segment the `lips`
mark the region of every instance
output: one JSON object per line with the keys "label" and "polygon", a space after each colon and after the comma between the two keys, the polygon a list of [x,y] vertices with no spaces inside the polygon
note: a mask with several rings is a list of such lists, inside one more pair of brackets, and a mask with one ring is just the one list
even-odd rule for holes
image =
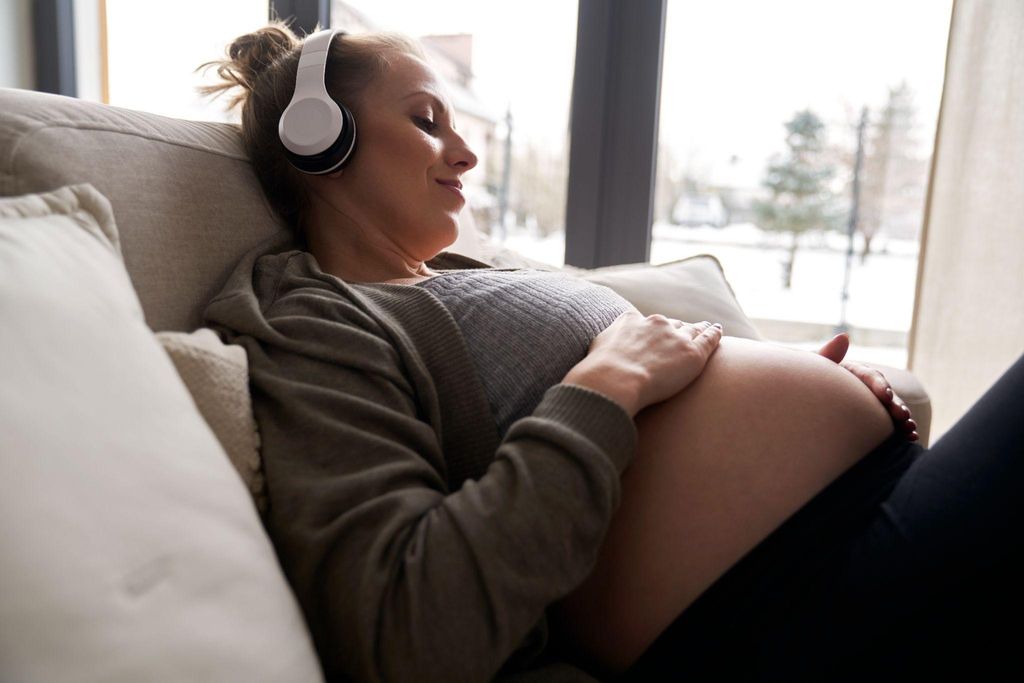
{"label": "lips", "polygon": [[445,181],[437,180],[438,184],[456,195],[465,203],[465,199],[460,189],[462,183],[458,181]]}

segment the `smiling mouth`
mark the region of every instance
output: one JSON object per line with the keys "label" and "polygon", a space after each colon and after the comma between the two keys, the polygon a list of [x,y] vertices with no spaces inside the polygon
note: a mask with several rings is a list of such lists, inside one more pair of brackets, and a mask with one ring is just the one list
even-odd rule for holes
{"label": "smiling mouth", "polygon": [[461,191],[454,185],[449,185],[439,182],[438,184],[444,188],[452,192],[465,202],[465,198]]}

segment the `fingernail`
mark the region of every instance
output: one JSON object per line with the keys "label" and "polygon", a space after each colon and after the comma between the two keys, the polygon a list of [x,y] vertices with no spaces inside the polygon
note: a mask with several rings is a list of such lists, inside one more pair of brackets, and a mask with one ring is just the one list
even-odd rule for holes
{"label": "fingernail", "polygon": [[719,322],[718,324],[717,322],[712,325],[720,330],[724,329],[723,328],[723,327]]}
{"label": "fingernail", "polygon": [[886,393],[887,395],[890,399],[893,398],[893,392],[890,387],[887,387],[886,389]]}

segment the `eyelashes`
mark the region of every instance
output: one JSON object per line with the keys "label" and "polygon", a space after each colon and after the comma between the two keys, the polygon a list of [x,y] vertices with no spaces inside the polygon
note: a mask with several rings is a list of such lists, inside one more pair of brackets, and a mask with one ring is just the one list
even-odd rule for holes
{"label": "eyelashes", "polygon": [[420,127],[422,127],[429,132],[434,132],[438,127],[436,123],[428,119],[421,117],[413,117],[413,119],[423,125]]}

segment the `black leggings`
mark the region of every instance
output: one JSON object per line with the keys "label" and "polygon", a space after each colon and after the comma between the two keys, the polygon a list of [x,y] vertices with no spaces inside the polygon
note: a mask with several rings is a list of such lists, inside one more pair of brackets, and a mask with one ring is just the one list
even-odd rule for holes
{"label": "black leggings", "polygon": [[685,610],[619,680],[624,681],[790,681],[977,680],[997,672],[1024,674],[1024,662],[1014,654],[1024,649],[1024,561],[1024,356],[1020,357],[939,441],[927,450],[896,433],[822,491],[744,557]]}

